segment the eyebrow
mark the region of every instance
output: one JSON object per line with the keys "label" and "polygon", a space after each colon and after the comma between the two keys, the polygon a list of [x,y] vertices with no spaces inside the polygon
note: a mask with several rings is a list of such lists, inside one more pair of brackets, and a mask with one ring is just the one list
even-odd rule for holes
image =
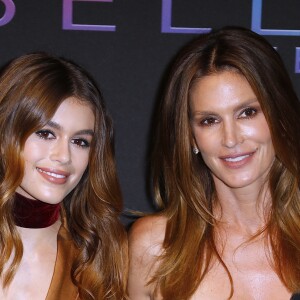
{"label": "eyebrow", "polygon": [[[245,103],[242,103],[236,107],[234,108],[234,112],[236,112],[246,107],[251,105],[252,104],[256,103],[260,104],[258,100],[255,98],[244,102]],[[193,117],[197,115],[215,115],[215,112],[211,111],[197,111],[192,114],[191,113],[191,117]]]}
{"label": "eyebrow", "polygon": [[[93,137],[94,135],[94,130],[88,129],[82,129],[84,130],[80,130],[76,132],[75,131],[75,135],[89,135]],[[62,126],[55,122],[50,120],[51,121],[47,122],[47,125],[50,126],[50,127],[58,130],[62,130]]]}
{"label": "eyebrow", "polygon": [[257,102],[260,106],[260,104],[258,100],[259,99],[253,98],[255,99],[251,99],[239,105],[235,108],[235,112],[240,110],[241,109],[242,109],[252,104],[256,103]]}

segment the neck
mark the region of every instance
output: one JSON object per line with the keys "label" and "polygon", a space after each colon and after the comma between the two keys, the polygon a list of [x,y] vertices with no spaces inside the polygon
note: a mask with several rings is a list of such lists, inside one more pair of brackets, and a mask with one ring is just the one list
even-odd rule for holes
{"label": "neck", "polygon": [[266,224],[271,203],[271,199],[269,191],[265,184],[264,188],[251,189],[233,189],[226,187],[216,185],[217,194],[218,199],[214,209],[214,213],[218,220],[238,227],[243,230],[254,233],[263,228]]}
{"label": "neck", "polygon": [[15,220],[15,225],[20,227],[27,228],[45,228],[50,226],[54,224],[59,218],[60,204],[51,204],[45,203],[41,201],[27,198],[17,193],[15,195],[13,212]]}
{"label": "neck", "polygon": [[40,245],[49,244],[47,243],[53,244],[57,238],[57,234],[61,225],[61,221],[59,220],[53,224],[47,227],[43,228],[28,228],[16,226],[17,230],[20,235],[24,249],[31,249],[37,247]]}

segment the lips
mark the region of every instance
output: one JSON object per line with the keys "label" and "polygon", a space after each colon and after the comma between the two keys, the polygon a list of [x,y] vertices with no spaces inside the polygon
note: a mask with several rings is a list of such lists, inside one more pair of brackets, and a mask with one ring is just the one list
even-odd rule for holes
{"label": "lips", "polygon": [[62,184],[66,183],[67,179],[70,174],[66,172],[59,170],[44,168],[39,168],[37,167],[36,169],[43,178],[52,183],[57,184]]}
{"label": "lips", "polygon": [[242,167],[251,161],[256,151],[251,152],[243,153],[242,153],[231,155],[224,156],[220,157],[220,158],[225,165],[227,167],[235,169]]}

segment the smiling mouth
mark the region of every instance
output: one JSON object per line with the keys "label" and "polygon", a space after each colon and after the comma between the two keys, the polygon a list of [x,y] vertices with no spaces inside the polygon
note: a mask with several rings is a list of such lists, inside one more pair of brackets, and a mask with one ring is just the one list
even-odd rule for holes
{"label": "smiling mouth", "polygon": [[251,157],[249,156],[253,154],[248,154],[246,155],[238,156],[236,157],[232,157],[224,158],[225,161],[232,162],[237,162],[241,161],[246,158],[249,157]]}
{"label": "smiling mouth", "polygon": [[239,155],[238,154],[225,156],[221,157],[220,158],[226,166],[230,168],[237,169],[242,167],[246,165],[251,161],[253,156],[256,152],[257,151],[253,151],[253,152],[244,153]]}
{"label": "smiling mouth", "polygon": [[38,172],[44,179],[52,184],[55,184],[62,185],[68,182],[68,178],[70,175],[71,174],[64,171],[51,169],[49,168],[40,168],[36,167],[36,169]]}
{"label": "smiling mouth", "polygon": [[68,176],[64,175],[51,172],[45,171],[39,168],[36,169],[41,173],[43,173],[56,178],[65,178]]}

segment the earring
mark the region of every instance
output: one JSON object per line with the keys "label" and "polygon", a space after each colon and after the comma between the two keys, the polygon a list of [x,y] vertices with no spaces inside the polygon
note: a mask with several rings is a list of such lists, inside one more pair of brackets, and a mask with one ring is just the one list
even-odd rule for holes
{"label": "earring", "polygon": [[193,152],[196,156],[199,152],[199,149],[197,147],[193,147]]}

